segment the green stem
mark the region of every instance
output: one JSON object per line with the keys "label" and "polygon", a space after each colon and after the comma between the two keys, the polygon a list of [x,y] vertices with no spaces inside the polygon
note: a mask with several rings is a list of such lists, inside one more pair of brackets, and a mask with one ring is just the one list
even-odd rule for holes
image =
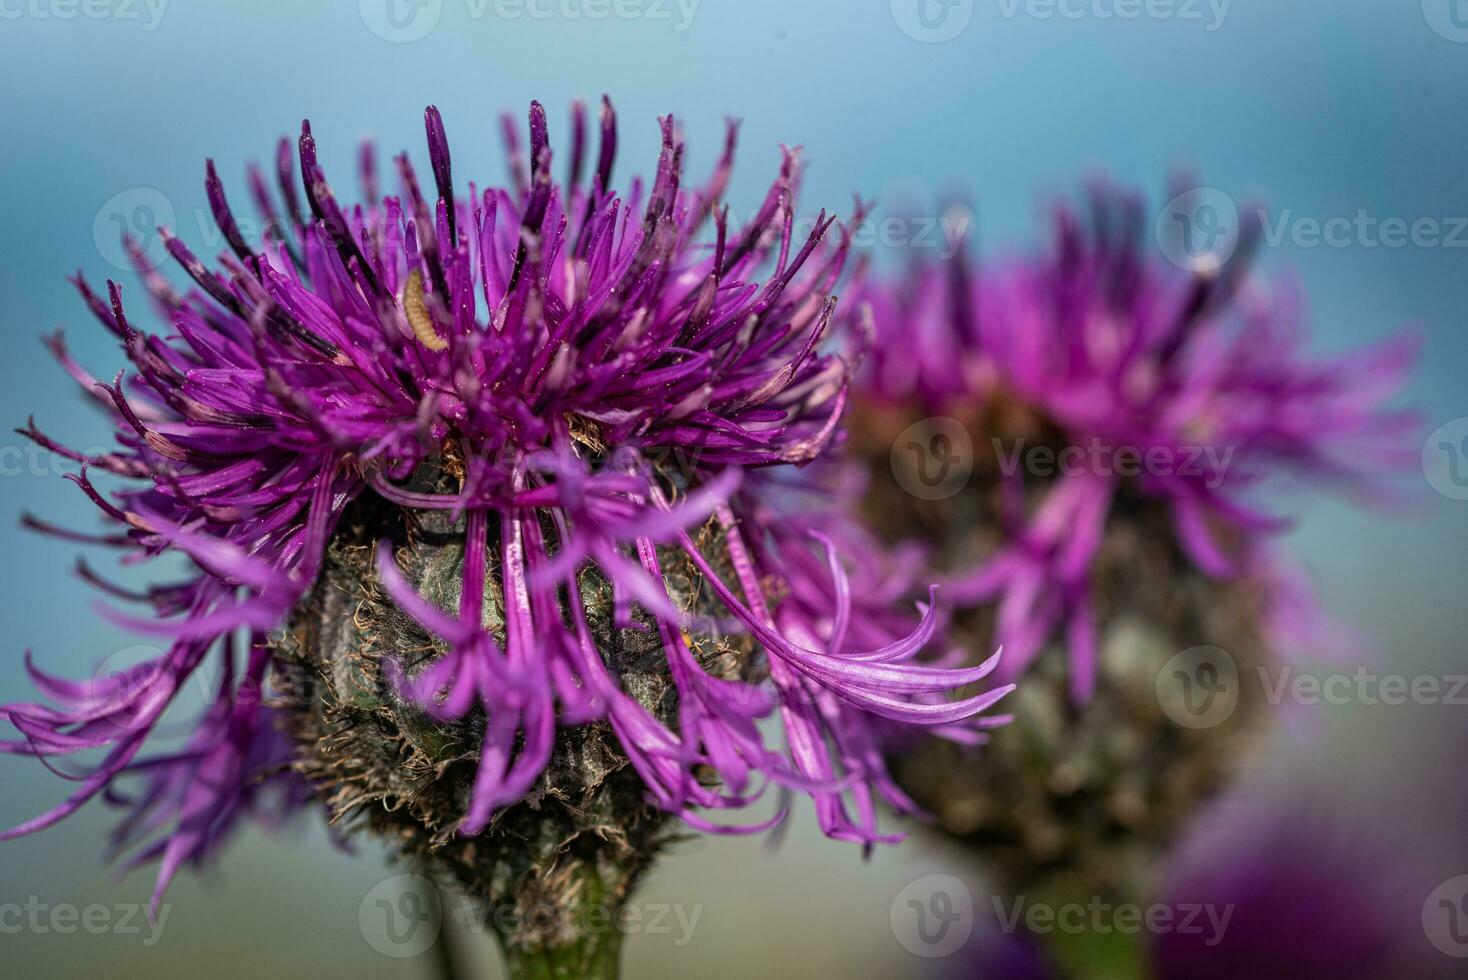
{"label": "green stem", "polygon": [[590,858],[572,859],[549,882],[522,883],[513,911],[502,908],[492,924],[497,933],[510,980],[616,980],[620,973],[620,956],[623,936],[618,905],[628,892],[633,872],[603,851]]}
{"label": "green stem", "polygon": [[1046,959],[1062,976],[1076,980],[1144,980],[1148,977],[1146,937],[1140,934],[1106,933],[1093,932],[1065,933],[1057,930],[1034,936]]}
{"label": "green stem", "polygon": [[599,936],[587,936],[556,947],[544,946],[524,951],[502,942],[508,977],[515,980],[617,980],[620,972],[621,934],[614,928]]}
{"label": "green stem", "polygon": [[463,980],[465,975],[455,949],[453,931],[451,927],[452,917],[445,915],[441,925],[441,929],[432,949],[435,977],[439,980]]}
{"label": "green stem", "polygon": [[[1103,923],[1088,923],[1082,930],[1054,928],[1032,936],[1050,966],[1070,980],[1146,980],[1151,975],[1148,969],[1150,936],[1140,928],[1125,933],[1114,927],[1116,923],[1107,923],[1108,928],[1089,928]],[[1036,888],[1036,898],[1058,912],[1068,906],[1086,906],[1093,898],[1077,881],[1059,878],[1050,880]],[[1108,894],[1104,900],[1114,908],[1120,898]]]}

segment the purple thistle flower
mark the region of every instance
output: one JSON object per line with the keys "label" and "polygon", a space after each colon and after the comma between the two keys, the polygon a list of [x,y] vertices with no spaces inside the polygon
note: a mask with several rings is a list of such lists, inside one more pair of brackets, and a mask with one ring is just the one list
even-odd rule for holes
{"label": "purple thistle flower", "polygon": [[1051,246],[981,266],[960,252],[948,262],[917,264],[891,284],[869,279],[849,312],[872,346],[853,393],[852,442],[870,477],[865,512],[888,541],[922,540],[953,612],[952,636],[980,656],[1001,645],[1005,658],[988,683],[1020,682],[1007,706],[1015,719],[976,754],[933,739],[893,742],[888,752],[899,784],[952,836],[971,845],[1013,895],[1065,889],[1127,898],[1146,887],[1158,856],[1202,802],[1224,787],[1260,740],[1271,702],[1256,670],[1283,656],[1338,648],[1342,631],[1321,611],[1305,578],[1282,558],[1274,494],[1295,480],[1371,493],[1382,476],[1415,459],[1412,416],[1383,407],[1407,376],[1416,345],[1408,336],[1338,359],[1308,354],[1300,300],[1289,285],[1245,276],[1260,229],[1247,230],[1230,260],[1205,271],[1187,271],[1143,252],[1143,209],[1138,197],[1099,185],[1089,195],[1087,215],[1062,205]]}
{"label": "purple thistle flower", "polygon": [[876,333],[858,391],[866,412],[971,417],[977,412],[1017,415],[1079,463],[1059,471],[1038,500],[1026,498],[1020,455],[1003,458],[1001,425],[993,430],[1003,486],[1001,544],[975,564],[970,556],[946,593],[953,605],[995,604],[995,638],[1006,652],[999,679],[1018,679],[1047,642],[1059,635],[1070,651],[1070,693],[1078,703],[1088,700],[1096,682],[1095,570],[1109,519],[1138,499],[1165,507],[1178,548],[1197,571],[1217,580],[1264,580],[1266,613],[1276,647],[1295,650],[1300,642],[1319,644],[1330,628],[1310,603],[1308,587],[1273,550],[1270,537],[1289,523],[1264,507],[1264,497],[1288,477],[1367,490],[1372,477],[1411,466],[1415,415],[1382,407],[1401,389],[1415,359],[1418,339],[1405,333],[1369,349],[1330,359],[1308,353],[1302,300],[1290,282],[1246,278],[1260,228],[1249,224],[1229,261],[1214,271],[1187,273],[1142,252],[1143,204],[1138,197],[1102,184],[1090,190],[1088,219],[1064,204],[1055,210],[1055,240],[1050,249],[980,270],[960,252],[947,265],[917,264],[893,287],[866,281],[860,302]]}
{"label": "purple thistle flower", "polygon": [[[993,665],[951,670],[912,661],[933,640],[938,619],[930,599],[916,622],[846,569],[872,566],[838,516],[815,520],[780,510],[779,472],[819,460],[838,436],[853,361],[825,343],[850,242],[824,212],[806,241],[792,237],[797,160],[790,150],[752,222],[735,232],[722,205],[737,133],[733,123],[713,176],[699,188],[682,184],[682,143],[667,117],[654,179],[614,192],[615,114],[603,102],[599,154],[591,162],[583,110],[575,111],[567,179],[554,183],[544,110],[532,103],[526,155],[511,136],[512,188],[456,187],[440,113],[425,111],[433,188],[428,193],[405,155],[395,159],[402,195],[380,198],[372,149],[361,155],[363,203],[342,204],[327,181],[307,122],[294,155],[283,139],[276,159],[279,199],[256,167],[248,189],[267,226],[261,242],[247,242],[211,162],[206,183],[210,208],[229,248],[212,270],[165,230],[167,250],[193,283],[179,293],[127,242],[167,334],[144,333],[110,281],[104,298],[77,280],[91,311],[121,342],[133,373],[98,383],[52,339],[57,360],[117,422],[117,450],[94,458],[67,451],[31,424],[25,434],[82,464],[72,479],[101,509],[110,531],[92,538],[27,519],[38,530],[118,548],[129,563],[176,552],[192,561],[189,578],[131,595],[86,572],[109,596],[140,601],[143,615],[108,614],[120,624],[170,639],[165,655],[115,676],[68,683],[28,667],[49,702],[0,707],[21,736],[2,748],[46,761],[89,749],[107,753],[63,804],[3,835],[10,838],[50,826],[101,793],[131,810],[118,840],[161,862],[158,895],[182,864],[206,860],[239,816],[265,811],[267,790],[296,805],[307,797],[278,699],[270,694],[279,636],[318,582],[349,517],[368,505],[398,511],[395,528],[446,522],[460,557],[451,591],[428,597],[394,552],[411,542],[382,535],[375,545],[375,586],[440,652],[426,660],[392,649],[384,662],[394,692],[435,722],[482,725],[472,787],[454,820],[461,834],[478,835],[543,777],[560,733],[593,722],[608,725],[652,803],[705,830],[732,832],[703,814],[748,805],[770,786],[810,794],[828,836],[877,842],[876,798],[909,810],[874,745],[877,724],[912,725],[967,738],[1003,688],[955,701],[947,693],[987,676]],[[606,629],[654,635],[677,705],[670,720],[630,694],[600,647]],[[226,678],[181,750],[146,757],[142,748],[184,685],[212,661]],[[727,629],[749,637],[761,652],[724,677],[705,669],[701,639]],[[704,607],[675,602],[669,568],[676,556],[703,585]],[[588,622],[588,567],[609,585],[612,625]],[[778,708],[789,749],[768,746],[755,722]],[[109,495],[91,482],[98,469],[129,482]],[[236,677],[232,637],[248,636],[245,669]],[[123,796],[119,780],[142,776],[143,794]]]}

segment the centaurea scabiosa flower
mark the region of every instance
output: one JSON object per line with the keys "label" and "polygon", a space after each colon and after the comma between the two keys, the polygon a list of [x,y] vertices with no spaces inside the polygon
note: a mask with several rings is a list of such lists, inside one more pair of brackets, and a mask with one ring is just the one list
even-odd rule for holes
{"label": "centaurea scabiosa flower", "polygon": [[[1385,407],[1413,362],[1414,339],[1403,335],[1371,350],[1333,358],[1309,354],[1301,301],[1289,283],[1246,276],[1260,229],[1246,228],[1230,260],[1203,271],[1184,269],[1143,250],[1143,206],[1137,197],[1100,184],[1090,194],[1088,214],[1059,207],[1053,246],[984,267],[961,253],[947,263],[918,264],[891,286],[872,279],[853,314],[867,319],[874,346],[859,380],[852,432],[872,475],[867,513],[891,539],[925,539],[976,651],[1001,643],[1006,655],[992,683],[1020,680],[1015,718],[976,759],[925,742],[895,766],[902,783],[951,832],[978,844],[1021,887],[1048,873],[1081,871],[1090,894],[1127,880],[1200,799],[1218,788],[1250,739],[1264,701],[1254,665],[1337,641],[1303,581],[1281,557],[1275,539],[1286,524],[1272,495],[1293,483],[1335,483],[1358,489],[1411,459],[1411,416]],[[1216,716],[1174,719],[1191,708],[1217,702]]]}
{"label": "centaurea scabiosa flower", "polygon": [[[181,865],[206,860],[230,826],[278,782],[293,802],[307,785],[337,819],[363,824],[485,903],[510,955],[595,972],[615,956],[615,937],[579,932],[581,906],[619,904],[676,821],[711,832],[754,831],[780,820],[792,792],[811,796],[826,834],[869,845],[879,839],[877,800],[909,806],[888,776],[872,733],[878,725],[914,725],[964,739],[1003,688],[955,700],[947,693],[984,678],[993,664],[953,670],[912,662],[936,633],[933,599],[880,608],[846,569],[866,566],[855,535],[831,536],[839,520],[806,523],[779,513],[779,473],[819,460],[839,434],[852,359],[827,341],[850,236],[823,213],[806,239],[793,235],[798,160],[791,150],[753,218],[735,231],[721,203],[732,166],[736,126],[706,184],[684,186],[680,135],[667,117],[653,180],[613,190],[617,129],[606,101],[594,160],[584,110],[574,111],[566,179],[555,182],[544,111],[532,104],[527,149],[508,120],[512,181],[506,189],[456,184],[440,112],[425,112],[432,185],[398,156],[399,196],[380,197],[373,151],[362,152],[362,202],[345,205],[328,184],[309,125],[277,154],[278,189],[256,168],[248,183],[266,233],[250,242],[211,163],[207,198],[229,250],[212,269],[170,235],[166,249],[192,283],[182,292],[132,248],[164,333],[146,333],[114,282],[103,297],[77,281],[94,314],[120,341],[133,369],[98,383],[53,340],[61,364],[117,421],[118,449],[99,457],[69,453],[32,424],[26,434],[83,464],[73,478],[113,527],[95,540],[138,562],[173,552],[191,560],[190,577],[137,595],[148,614],[115,616],[124,625],[170,638],[165,655],[116,675],[74,684],[31,669],[48,703],[3,706],[20,736],[3,747],[48,761],[80,750],[106,750],[66,802],[5,836],[44,829],[100,794],[131,808],[119,840],[160,861],[159,894]],[[182,686],[211,660],[233,658],[236,636],[247,650],[182,748],[148,756],[142,748]],[[750,805],[774,787],[775,818],[731,824],[717,813]],[[769,744],[758,722],[775,714],[786,744]],[[109,494],[90,477],[99,469],[129,482]]]}

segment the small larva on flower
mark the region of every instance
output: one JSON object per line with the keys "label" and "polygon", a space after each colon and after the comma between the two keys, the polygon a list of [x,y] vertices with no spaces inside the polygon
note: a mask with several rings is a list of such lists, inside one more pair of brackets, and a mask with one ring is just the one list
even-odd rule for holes
{"label": "small larva on flower", "polygon": [[432,351],[442,351],[448,347],[448,342],[438,334],[425,304],[421,272],[415,269],[409,273],[404,292],[403,303],[406,318],[418,340]]}

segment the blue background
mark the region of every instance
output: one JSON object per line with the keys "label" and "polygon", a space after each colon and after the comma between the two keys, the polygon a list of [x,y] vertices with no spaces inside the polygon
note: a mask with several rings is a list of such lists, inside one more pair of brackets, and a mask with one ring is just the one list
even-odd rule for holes
{"label": "blue background", "polygon": [[[62,18],[67,0],[0,2],[1,322],[7,353],[0,361],[0,420],[20,426],[32,412],[45,430],[79,447],[105,443],[106,431],[36,340],[62,323],[81,363],[108,378],[122,360],[62,277],[80,267],[95,283],[117,273],[93,239],[94,222],[116,196],[154,187],[169,200],[182,238],[205,246],[203,159],[212,155],[239,205],[245,203],[242,168],[309,117],[338,190],[351,186],[356,139],[372,132],[384,150],[423,152],[421,109],[431,101],[443,110],[459,180],[503,177],[497,115],[541,99],[551,115],[553,145],[565,146],[565,105],[610,92],[623,122],[618,174],[649,171],[656,157],[656,114],[675,112],[688,132],[690,174],[703,174],[716,156],[724,114],[745,119],[731,202],[752,208],[778,164],[778,143],[802,144],[809,163],[802,208],[847,210],[854,190],[890,205],[928,206],[940,192],[964,192],[977,204],[983,243],[1023,242],[1037,235],[1037,204],[1101,170],[1159,197],[1169,174],[1186,165],[1239,201],[1257,198],[1301,216],[1468,217],[1463,107],[1468,104],[1468,45],[1438,35],[1415,0],[1235,0],[1215,31],[1203,20],[1006,16],[1002,0],[976,0],[969,25],[943,44],[915,41],[886,0],[798,3],[702,0],[685,30],[671,4],[668,19],[475,16],[469,0],[443,0],[418,12],[439,18],[423,39],[397,44],[375,34],[383,3],[171,1],[151,31],[148,9],[94,0],[110,16]],[[851,847],[821,841],[803,812],[782,851],[755,840],[692,842],[649,881],[642,900],[703,905],[693,942],[677,949],[670,936],[634,935],[627,948],[632,975],[808,970],[880,977],[916,968],[887,923],[892,896],[911,878],[946,864],[928,844],[882,851],[865,867]],[[127,936],[6,935],[7,969],[57,975],[105,966],[111,975],[426,975],[426,964],[385,959],[361,939],[357,904],[389,872],[370,843],[353,859],[331,852],[315,828],[239,841],[215,876],[182,878],[171,893],[172,917],[156,949]],[[1376,514],[1312,500],[1290,544],[1313,570],[1330,608],[1366,634],[1396,672],[1451,671],[1459,663],[1468,607],[1462,600],[1468,504],[1445,499],[1411,473],[1408,507]],[[1260,787],[1320,785],[1352,814],[1447,878],[1468,868],[1436,832],[1462,828],[1441,800],[1459,775],[1468,707],[1316,710],[1327,732],[1269,760]],[[1427,332],[1427,350],[1409,397],[1432,427],[1468,414],[1461,375],[1468,364],[1468,249],[1297,246],[1264,249],[1265,266],[1296,269],[1308,288],[1321,349],[1343,350],[1416,322]],[[3,435],[0,484],[1,702],[27,696],[22,651],[63,673],[87,673],[100,659],[137,642],[92,615],[90,593],[68,574],[77,549],[22,532],[15,523],[23,509],[72,526],[93,527],[93,510],[49,458],[22,457],[20,436]],[[107,815],[95,808],[36,838],[0,846],[0,902],[132,902],[152,887],[147,871],[115,883],[99,861]],[[59,801],[65,787],[34,763],[0,760],[0,825],[12,825]],[[477,944],[484,971],[496,970],[486,943]]]}

